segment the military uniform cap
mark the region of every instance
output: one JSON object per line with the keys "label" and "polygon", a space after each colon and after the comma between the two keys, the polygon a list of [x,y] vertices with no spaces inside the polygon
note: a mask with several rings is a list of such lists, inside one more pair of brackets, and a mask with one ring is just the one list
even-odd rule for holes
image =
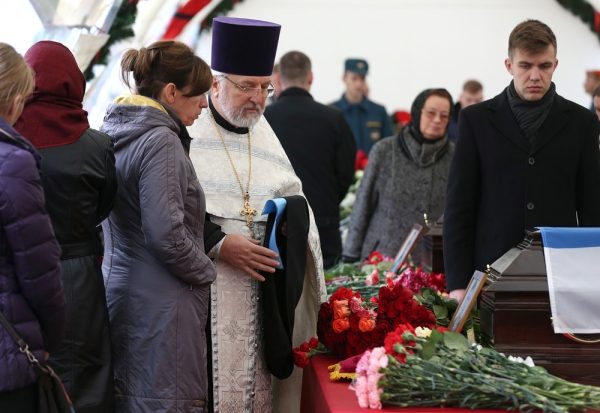
{"label": "military uniform cap", "polygon": [[349,58],[351,59],[346,59],[345,64],[345,71],[349,71],[361,75],[366,75],[368,71],[368,64],[366,60],[354,58]]}

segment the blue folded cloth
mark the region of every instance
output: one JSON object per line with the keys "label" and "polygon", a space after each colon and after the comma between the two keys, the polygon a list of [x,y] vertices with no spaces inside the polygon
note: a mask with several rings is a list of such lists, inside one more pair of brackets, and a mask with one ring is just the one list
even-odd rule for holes
{"label": "blue folded cloth", "polygon": [[267,201],[263,209],[262,214],[275,214],[274,222],[271,228],[267,227],[267,231],[270,231],[264,236],[269,238],[267,247],[278,254],[276,260],[280,263],[276,268],[280,270],[284,268],[281,259],[279,249],[276,238],[276,231],[283,217],[288,202],[283,198],[275,198]]}

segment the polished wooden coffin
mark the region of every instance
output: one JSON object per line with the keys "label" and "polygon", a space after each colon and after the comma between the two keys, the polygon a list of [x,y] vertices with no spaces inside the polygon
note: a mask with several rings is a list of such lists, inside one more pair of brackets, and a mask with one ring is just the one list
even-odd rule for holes
{"label": "polished wooden coffin", "polygon": [[484,288],[480,298],[481,340],[483,344],[494,346],[497,350],[506,354],[523,357],[531,356],[536,364],[544,367],[553,374],[572,381],[600,386],[600,335],[579,335],[573,339],[554,332],[551,322],[551,315],[544,257],[539,232],[530,232],[523,242],[503,255],[489,267],[487,272],[490,283]]}

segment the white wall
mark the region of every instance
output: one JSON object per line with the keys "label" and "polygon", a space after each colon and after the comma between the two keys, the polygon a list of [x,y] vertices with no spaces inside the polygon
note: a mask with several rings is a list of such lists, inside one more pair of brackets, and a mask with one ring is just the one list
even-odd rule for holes
{"label": "white wall", "polygon": [[4,1],[0,2],[0,42],[7,43],[14,47],[17,52],[24,54],[34,41],[35,35],[43,26],[34,9],[28,0],[19,0],[15,2]]}
{"label": "white wall", "polygon": [[[582,21],[554,0],[245,0],[236,6],[230,15],[273,21],[282,24],[282,28],[277,57],[292,49],[301,50],[312,58],[315,81],[312,92],[316,99],[325,102],[333,101],[341,95],[343,88],[341,80],[344,58],[349,57],[363,57],[368,60],[371,68],[368,79],[373,100],[383,103],[390,112],[394,109],[410,107],[413,99],[423,88],[439,86],[446,87],[456,99],[466,78],[478,78],[484,85],[486,97],[491,97],[501,91],[511,80],[504,67],[509,33],[516,24],[528,18],[536,18],[548,24],[557,35],[559,65],[554,77],[558,93],[587,107],[591,100],[583,91],[584,71],[589,68],[600,68],[600,41]],[[198,51],[208,62],[210,58],[210,34],[201,36]]]}

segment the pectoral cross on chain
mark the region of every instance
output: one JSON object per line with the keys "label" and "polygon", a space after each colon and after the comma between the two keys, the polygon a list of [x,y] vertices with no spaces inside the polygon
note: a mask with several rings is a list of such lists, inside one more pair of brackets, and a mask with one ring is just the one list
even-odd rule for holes
{"label": "pectoral cross on chain", "polygon": [[244,198],[244,206],[240,213],[243,217],[245,217],[248,229],[249,228],[253,228],[254,224],[253,219],[253,217],[257,215],[257,211],[256,209],[251,207],[249,194],[246,192],[243,198]]}

